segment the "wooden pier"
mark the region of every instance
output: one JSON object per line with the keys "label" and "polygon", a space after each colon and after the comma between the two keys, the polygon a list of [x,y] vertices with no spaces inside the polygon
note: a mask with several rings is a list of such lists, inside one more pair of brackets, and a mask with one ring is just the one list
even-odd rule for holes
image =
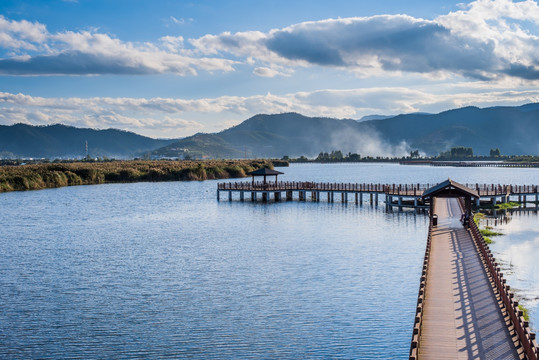
{"label": "wooden pier", "polygon": [[[346,203],[352,201],[359,205],[368,202],[372,205],[377,205],[382,201],[388,208],[428,208],[428,204],[421,198],[424,191],[430,188],[433,184],[385,184],[363,183],[328,183],[306,182],[256,182],[235,182],[219,183],[217,189],[217,200],[222,199],[222,193],[227,194],[229,202],[235,199],[242,201],[248,200],[253,201],[289,201],[294,200],[305,201],[309,200],[317,202],[324,200],[328,202],[340,201]],[[477,191],[479,196],[476,200],[476,206],[488,203],[494,205],[514,200],[524,204],[531,201],[535,202],[536,206],[539,206],[539,185],[469,184],[465,185]]]}
{"label": "wooden pier", "polygon": [[362,204],[364,196],[369,198],[370,205],[378,205],[380,195],[387,207],[428,207],[431,219],[427,241],[410,349],[410,359],[522,359],[537,360],[539,356],[539,346],[515,299],[487,245],[472,218],[466,228],[459,222],[462,214],[470,215],[473,202],[478,206],[483,202],[497,203],[509,201],[516,197],[521,202],[525,204],[529,197],[535,198],[536,209],[539,205],[539,185],[460,184],[450,179],[436,185],[424,184],[382,184],[291,182],[277,182],[277,174],[266,172],[262,176],[276,175],[275,182],[245,182],[218,183],[217,200],[221,198],[221,192],[228,193],[228,200],[233,201],[233,194],[239,194],[239,201],[246,201],[246,193],[252,201],[270,201],[272,193],[274,201],[295,200],[305,201],[310,197],[311,201],[318,202],[327,195],[327,202],[334,202],[337,193],[343,203],[348,203],[349,196],[354,198],[356,204]]}
{"label": "wooden pier", "polygon": [[400,161],[399,164],[402,165],[426,165],[433,166],[456,167],[492,167],[515,168],[535,168],[539,167],[539,162],[531,162],[489,161],[451,161],[417,160],[409,160],[405,161]]}
{"label": "wooden pier", "polygon": [[410,352],[410,359],[525,359],[536,360],[539,356],[539,347],[535,338],[523,316],[511,290],[474,222],[472,221],[468,230],[459,221],[464,205],[455,198],[433,198],[434,210],[437,216],[437,226],[432,220],[430,225],[424,264],[419,293],[413,334]]}

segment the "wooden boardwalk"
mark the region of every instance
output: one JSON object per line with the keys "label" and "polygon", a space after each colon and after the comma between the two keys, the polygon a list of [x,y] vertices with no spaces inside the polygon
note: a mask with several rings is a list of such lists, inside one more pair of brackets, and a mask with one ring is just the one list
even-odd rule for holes
{"label": "wooden boardwalk", "polygon": [[427,286],[426,286],[419,352],[419,359],[520,359],[514,343],[517,337],[510,334],[507,322],[500,309],[499,303],[472,239],[460,222],[461,210],[457,199],[437,198],[435,202],[435,212],[439,217],[438,226],[433,228]]}

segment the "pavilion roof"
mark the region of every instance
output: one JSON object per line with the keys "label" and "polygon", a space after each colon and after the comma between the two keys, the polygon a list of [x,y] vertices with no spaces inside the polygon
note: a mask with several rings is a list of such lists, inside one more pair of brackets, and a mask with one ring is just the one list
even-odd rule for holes
{"label": "pavilion roof", "polygon": [[247,173],[247,175],[256,176],[261,176],[278,175],[283,174],[285,173],[281,172],[267,168],[263,168],[253,171]]}
{"label": "pavilion roof", "polygon": [[421,198],[435,197],[433,196],[447,197],[451,197],[468,196],[478,198],[479,196],[478,192],[475,190],[467,187],[448,178],[449,179],[436,185],[424,191]]}

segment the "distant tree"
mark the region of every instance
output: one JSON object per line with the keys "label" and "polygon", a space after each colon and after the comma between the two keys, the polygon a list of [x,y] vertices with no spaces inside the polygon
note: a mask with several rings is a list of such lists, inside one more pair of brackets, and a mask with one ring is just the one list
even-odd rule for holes
{"label": "distant tree", "polygon": [[326,152],[320,152],[316,159],[316,161],[328,161],[329,159],[328,153]]}
{"label": "distant tree", "polygon": [[473,157],[473,149],[470,147],[452,147],[450,151],[450,156],[453,158],[472,157]]}
{"label": "distant tree", "polygon": [[501,154],[499,148],[495,148],[497,149],[490,149],[490,157],[499,157]]}
{"label": "distant tree", "polygon": [[348,161],[360,161],[361,159],[361,158],[360,154],[354,153],[349,153],[348,157]]}
{"label": "distant tree", "polygon": [[339,150],[335,151],[332,151],[330,155],[330,159],[339,161],[343,159],[343,155],[341,151]]}
{"label": "distant tree", "polygon": [[288,155],[284,155],[286,156],[283,156],[281,160],[288,161],[290,160],[290,157]]}
{"label": "distant tree", "polygon": [[410,154],[410,158],[419,158],[419,151],[417,150],[413,150],[415,151],[411,151]]}

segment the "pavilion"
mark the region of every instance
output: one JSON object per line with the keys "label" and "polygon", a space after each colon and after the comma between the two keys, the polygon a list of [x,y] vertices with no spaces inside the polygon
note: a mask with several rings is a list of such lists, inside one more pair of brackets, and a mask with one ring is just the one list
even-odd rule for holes
{"label": "pavilion", "polygon": [[469,214],[471,214],[471,210],[472,198],[479,199],[479,195],[477,191],[473,189],[467,187],[448,178],[449,179],[436,185],[424,191],[422,195],[423,200],[430,199],[430,216],[433,217],[433,203],[432,199],[436,197],[445,198],[464,198],[465,202],[465,211]]}
{"label": "pavilion", "polygon": [[267,184],[266,180],[267,176],[275,176],[275,183],[277,183],[277,176],[285,173],[281,172],[267,168],[263,168],[250,172],[248,172],[247,175],[251,175],[252,177],[252,182],[254,185],[255,177],[263,176],[264,177],[263,184]]}

